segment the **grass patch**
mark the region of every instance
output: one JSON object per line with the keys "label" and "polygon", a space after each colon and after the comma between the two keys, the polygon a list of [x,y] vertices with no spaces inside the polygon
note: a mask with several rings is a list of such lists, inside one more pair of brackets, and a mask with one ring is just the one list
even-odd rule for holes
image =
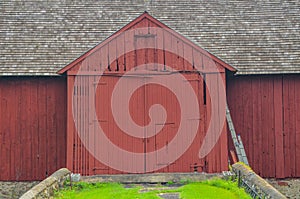
{"label": "grass patch", "polygon": [[55,198],[60,199],[73,199],[71,198],[82,199],[86,198],[93,199],[99,199],[97,198],[106,199],[117,198],[123,199],[142,198],[149,199],[156,198],[160,198],[153,193],[154,192],[143,193],[139,193],[139,190],[143,187],[137,186],[132,187],[134,188],[130,188],[126,189],[122,184],[116,183],[94,183],[90,184],[82,182],[78,182],[80,183],[75,183],[72,190],[68,188],[57,193]]}
{"label": "grass patch", "polygon": [[187,199],[194,199],[199,198],[204,199],[208,199],[212,198],[217,199],[229,198],[234,199],[250,199],[251,197],[246,194],[244,190],[237,187],[237,183],[235,182],[218,179],[208,180],[209,181],[197,182],[189,183],[175,189],[161,190],[152,190],[148,192],[142,193],[138,191],[142,189],[142,186],[134,185],[130,188],[124,188],[123,184],[113,183],[90,183],[81,182],[73,184],[73,188],[68,187],[61,191],[56,193],[55,198],[58,199],[72,199],[74,198],[79,199],[83,198],[96,199],[100,198],[103,199],[109,199],[113,198],[124,199],[133,199],[131,198],[140,199],[159,199],[158,194],[161,193],[180,193],[180,198]]}

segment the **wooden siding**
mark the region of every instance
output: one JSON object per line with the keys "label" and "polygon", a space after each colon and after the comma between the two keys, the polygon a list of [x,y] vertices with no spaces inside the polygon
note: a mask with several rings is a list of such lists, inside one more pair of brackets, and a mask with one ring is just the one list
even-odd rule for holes
{"label": "wooden siding", "polygon": [[[89,140],[91,135],[97,135],[95,125],[100,125],[104,130],[108,138],[118,147],[136,153],[144,153],[146,157],[148,152],[155,151],[170,142],[175,135],[179,125],[180,108],[177,100],[172,91],[155,84],[147,84],[147,76],[151,78],[151,74],[171,77],[172,73],[181,73],[186,79],[182,84],[188,83],[193,88],[200,106],[200,118],[190,118],[190,120],[200,120],[196,137],[191,145],[180,158],[170,164],[163,161],[156,163],[167,165],[155,172],[194,172],[193,165],[203,165],[203,169],[199,166],[198,171],[213,172],[220,172],[228,168],[227,144],[226,128],[220,117],[217,121],[211,121],[212,97],[216,100],[219,111],[222,98],[219,98],[219,89],[217,82],[225,82],[225,68],[233,70],[229,65],[224,66],[220,60],[205,51],[177,33],[146,14],[144,14],[120,30],[130,30],[121,35],[120,31],[110,37],[63,69],[59,73],[68,73],[68,92],[67,159],[67,167],[74,172],[84,175],[103,174],[115,174],[124,172],[114,169],[100,161],[88,152],[87,148],[93,153],[105,154],[109,158],[119,158],[122,165],[122,157],[113,157],[113,151],[105,150],[100,151],[96,146],[103,145],[101,141],[97,144],[89,143],[83,144],[82,140]],[[129,106],[133,120],[142,127],[149,122],[148,112],[151,105],[158,103],[165,107],[168,117],[164,128],[155,136],[145,139],[129,136],[119,128],[114,119],[111,108],[111,96],[116,84],[125,73],[132,69],[140,73],[139,77],[125,77],[137,81],[145,81],[145,85],[136,90],[129,104],[123,104],[119,106]],[[221,137],[211,152],[201,160],[198,156],[200,148],[209,125],[213,126],[213,128],[222,127]],[[88,114],[86,105],[93,101],[95,97],[95,105],[98,119]],[[202,76],[204,73],[206,81],[210,83],[205,86]],[[91,94],[90,89],[96,89],[96,95]],[[180,95],[185,96],[183,88]],[[160,27],[160,29],[151,29],[151,27]],[[140,65],[144,65],[142,69],[136,67]],[[78,112],[73,113],[74,106]],[[165,66],[172,67],[167,71]],[[164,49],[171,49],[175,51],[173,52]],[[124,88],[123,93],[129,92]],[[92,140],[98,141],[95,136]],[[95,81],[101,77],[100,82]],[[121,120],[127,121],[128,117]],[[141,27],[145,29],[135,29]],[[122,50],[127,48],[132,50]],[[82,127],[76,130],[78,126]],[[75,85],[75,77],[77,82]]]}
{"label": "wooden siding", "polygon": [[66,151],[66,78],[42,77],[1,77],[0,80],[0,164],[0,180],[16,181],[37,180],[42,180],[61,167],[65,167]]}
{"label": "wooden siding", "polygon": [[[263,75],[261,76],[239,76],[227,78],[227,92],[228,102],[232,115],[233,121],[237,131],[241,135],[248,157],[250,165],[258,174],[264,177],[274,177],[278,178],[291,177],[300,177],[300,101],[300,75],[271,75],[267,76]],[[231,142],[228,148],[232,149],[233,146]]]}

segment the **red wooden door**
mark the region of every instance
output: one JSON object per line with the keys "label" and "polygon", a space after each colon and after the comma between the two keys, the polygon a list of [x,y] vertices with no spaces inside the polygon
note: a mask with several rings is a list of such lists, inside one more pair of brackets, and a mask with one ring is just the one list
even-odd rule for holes
{"label": "red wooden door", "polygon": [[[129,101],[125,101],[128,96],[128,89],[123,89],[119,90],[120,94],[116,104],[113,105],[118,112],[124,112],[122,107],[128,107],[129,115],[116,118],[112,110],[113,93],[116,92],[117,85],[121,80],[120,76],[112,74],[101,76],[100,80],[95,76],[86,76],[78,77],[81,86],[77,86],[74,92],[75,103],[79,112],[75,112],[75,122],[81,123],[74,138],[74,171],[82,173],[84,175],[128,173],[163,172],[193,172],[196,164],[198,171],[203,171],[199,166],[204,165],[204,159],[201,159],[197,156],[205,134],[205,107],[203,104],[203,81],[200,75],[196,74],[184,74],[185,78],[177,85],[177,89],[181,92],[174,93],[171,89],[159,84],[152,83],[155,75],[148,75],[121,76],[127,80],[122,83],[125,88],[129,88],[132,85],[140,85],[129,95]],[[199,117],[181,117],[180,98],[187,96],[185,87],[189,85],[197,97],[200,113]],[[109,141],[119,149],[129,153],[138,154],[143,157],[139,159],[129,159],[122,155],[116,155],[114,150],[108,149],[101,147]],[[140,126],[142,130],[138,136],[118,125],[118,120],[122,120],[125,125],[129,126],[133,123]],[[185,136],[178,139],[179,127],[184,120],[189,124],[183,129]],[[162,112],[156,112],[151,109],[158,105],[164,109],[166,117],[162,117]],[[101,126],[102,131],[108,139],[106,140],[99,140],[98,134],[100,133],[97,126]],[[91,116],[89,108],[94,106],[87,105],[94,103],[96,117]],[[199,124],[197,130],[196,134],[192,137],[193,128],[197,122]],[[184,146],[186,139],[193,140],[186,149]],[[108,161],[103,161],[96,156],[97,152]],[[167,78],[171,78],[172,74],[159,74]],[[122,168],[123,165],[127,165],[128,170]],[[117,167],[112,165],[117,162]],[[96,91],[94,96],[92,90]],[[83,140],[89,140],[87,143]],[[176,148],[173,147],[175,142]]]}
{"label": "red wooden door", "polygon": [[[150,164],[147,160],[147,153],[155,151],[164,146],[164,143],[168,142],[170,136],[176,132],[169,128],[170,124],[175,124],[175,120],[174,116],[170,117],[164,125],[164,121],[157,122],[153,128],[144,128],[143,135],[139,135],[139,137],[135,137],[130,135],[123,129],[118,126],[112,113],[111,105],[112,95],[117,82],[121,79],[118,77],[104,77],[96,84],[97,88],[95,98],[95,104],[97,116],[97,121],[89,121],[94,123],[94,125],[100,125],[102,129],[111,142],[121,149],[123,149],[129,152],[144,154],[143,162],[133,162],[133,164],[142,164],[143,172],[147,172],[147,163]],[[170,102],[170,98],[165,95],[166,89],[160,86],[151,84],[147,84],[147,78],[136,76],[138,77],[127,77],[125,82],[128,84],[142,84],[142,86],[135,90],[132,95],[128,104],[119,104],[122,106],[129,106],[130,116],[135,124],[144,127],[150,123],[149,110],[151,106],[158,103],[170,110],[174,104]],[[117,171],[95,159],[94,174],[111,173],[122,173],[122,171]],[[99,151],[97,145],[102,143],[97,143],[95,150],[96,153],[106,153],[107,158],[110,159],[113,154],[109,151]],[[151,136],[156,132],[159,127],[166,125],[158,134]],[[96,131],[98,129],[90,126],[89,131]],[[121,117],[122,120],[129,120],[129,118]],[[124,98],[127,91],[124,89]],[[159,159],[156,164],[161,164]],[[139,169],[135,172],[141,172]],[[129,121],[128,125],[132,125]],[[100,132],[93,132],[96,134]]]}
{"label": "red wooden door", "polygon": [[[147,114],[151,106],[158,104],[164,107],[167,116],[165,120],[157,121],[153,129],[147,129],[146,136],[147,134],[146,143],[146,167],[151,168],[156,167],[158,172],[190,172],[194,169],[192,165],[203,165],[203,160],[199,159],[198,154],[200,147],[200,145],[204,135],[204,118],[200,119],[204,114],[204,109],[202,104],[200,104],[202,93],[198,93],[202,89],[201,85],[202,81],[200,76],[196,74],[188,74],[182,82],[176,85],[181,92],[179,93],[175,93],[168,88],[155,84],[148,84],[144,87],[145,91],[145,102],[146,124],[150,119]],[[191,86],[198,101],[200,116],[193,118],[182,116],[182,110],[179,100],[183,98],[177,95],[186,96],[186,86]],[[186,133],[183,138],[178,135],[180,130],[179,126],[185,121],[181,121],[184,120],[189,124],[182,130]],[[196,128],[191,128],[199,123],[195,137],[188,137],[193,135],[192,131]],[[186,149],[186,139],[193,140]],[[150,152],[155,152],[155,157],[150,157]],[[170,147],[173,143],[178,147]],[[155,131],[153,132],[147,132],[149,131]]]}
{"label": "red wooden door", "polygon": [[[139,137],[135,137],[129,134],[117,124],[116,120],[119,119],[124,120],[118,122],[124,122],[130,125],[130,121],[128,117],[123,117],[115,118],[112,112],[112,94],[120,77],[108,76],[102,76],[100,80],[97,84],[96,95],[94,96],[89,96],[95,98],[95,106],[97,117],[95,125],[99,125],[107,137],[115,147],[130,153],[145,154],[146,147],[146,143],[144,139]],[[137,125],[145,126],[145,91],[143,87],[136,90],[130,99],[129,104],[124,104],[122,96],[126,97],[126,90],[123,90],[120,94],[121,98],[115,106],[123,106],[129,106],[130,116]],[[104,150],[106,151],[99,151],[100,149],[99,145],[103,144],[101,140],[95,140],[98,142],[95,146],[95,153],[105,153],[108,162],[103,163],[94,156],[95,165],[94,174],[104,174],[127,173],[122,170],[118,170],[111,167],[110,163],[119,159],[121,166],[117,166],[122,168],[122,164],[129,164],[133,169],[136,164],[140,164],[144,168],[145,161],[143,162],[133,160],[131,163],[128,163],[124,157],[116,157],[114,151]],[[138,77],[128,77],[125,82],[128,84],[140,84],[143,79]],[[92,130],[96,136],[99,133],[97,128],[95,126]],[[137,169],[138,170],[132,171],[138,173],[141,171]]]}
{"label": "red wooden door", "polygon": [[[111,107],[112,94],[117,82],[121,79],[118,77],[107,77],[103,76],[97,84],[92,83],[97,86],[96,95],[91,97],[95,97],[95,104],[97,116],[96,120],[88,122],[97,125],[101,125],[104,132],[111,142],[120,148],[130,152],[144,154],[143,162],[139,162],[138,164],[143,164],[144,172],[154,171],[153,169],[158,168],[162,171],[167,172],[191,171],[191,164],[199,163],[199,158],[197,158],[197,151],[200,146],[200,140],[203,133],[200,129],[200,124],[196,137],[198,141],[192,143],[193,152],[194,156],[186,154],[178,160],[174,159],[170,162],[166,156],[171,156],[180,153],[180,151],[170,151],[168,146],[170,142],[175,139],[180,123],[181,115],[180,105],[177,96],[169,89],[161,85],[151,83],[151,76],[145,77],[125,77],[128,84],[142,84],[142,86],[135,90],[129,100],[129,104],[118,104],[117,106],[129,106],[130,116],[137,125],[144,127],[143,134],[136,137],[130,135],[116,123]],[[95,164],[93,171],[94,174],[107,173],[122,173],[122,171],[115,170],[95,159]],[[195,75],[190,75],[189,80],[182,82],[182,93],[179,94],[185,96],[184,84],[191,84],[198,98],[199,96],[199,80],[194,78]],[[166,119],[158,115],[151,116],[151,108],[159,104],[165,111]],[[108,159],[114,158],[110,151],[98,151],[97,144],[95,150],[100,153],[106,153]],[[181,150],[182,140],[175,140],[178,146],[177,150]],[[193,123],[201,118],[183,118]],[[97,129],[90,125],[88,131],[96,131]],[[155,123],[148,128],[147,126],[152,122],[151,119],[155,119]],[[128,121],[128,125],[131,125],[128,118],[121,117],[121,119]],[[125,96],[127,91],[125,89],[123,95]],[[96,134],[99,132],[93,132]],[[141,172],[140,170],[135,172]],[[189,129],[184,130],[189,131]]]}

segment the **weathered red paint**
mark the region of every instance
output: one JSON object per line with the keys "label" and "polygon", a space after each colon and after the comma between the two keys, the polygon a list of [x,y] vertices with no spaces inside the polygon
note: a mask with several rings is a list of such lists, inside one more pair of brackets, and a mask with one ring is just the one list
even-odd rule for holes
{"label": "weathered red paint", "polygon": [[[74,105],[80,107],[91,100],[92,95],[78,95],[78,89],[86,89],[85,94],[92,86],[97,86],[96,97],[96,108],[98,116],[98,121],[80,121],[91,124],[97,122],[104,130],[111,141],[116,145],[128,151],[143,153],[156,150],[162,147],[174,137],[179,125],[180,108],[174,94],[165,88],[158,85],[146,85],[138,89],[132,97],[129,105],[132,117],[136,123],[143,126],[149,122],[148,112],[151,105],[157,103],[161,104],[166,108],[168,117],[164,128],[156,136],[145,139],[129,136],[120,129],[114,121],[110,106],[112,92],[116,83],[125,72],[138,65],[145,64],[145,69],[149,71],[161,71],[164,65],[170,66],[183,74],[194,90],[198,98],[200,113],[200,124],[195,140],[186,152],[177,160],[169,165],[161,160],[156,164],[166,164],[166,166],[156,172],[193,172],[194,170],[210,172],[220,172],[227,169],[228,158],[227,151],[226,125],[218,142],[212,151],[204,159],[199,159],[198,153],[207,129],[210,124],[211,108],[210,97],[218,98],[218,93],[208,93],[219,88],[204,88],[204,81],[199,72],[204,74],[212,87],[216,86],[216,82],[221,81],[225,82],[225,69],[235,71],[232,67],[219,60],[174,31],[170,29],[146,13],[142,15],[106,40],[58,72],[67,73],[68,83],[68,120],[67,135],[68,139],[67,156],[67,167],[74,172],[84,175],[103,174],[115,174],[124,172],[115,170],[95,159],[85,148],[78,136],[72,116],[72,97],[76,97],[78,104]],[[120,56],[121,49],[133,47],[146,44],[156,43],[159,49],[149,49],[145,48],[128,52]],[[166,32],[151,29],[143,34],[157,35],[155,37],[134,37],[143,33],[140,27],[154,27],[167,28]],[[89,132],[94,131],[93,125],[83,126],[80,133],[84,136],[90,136]],[[95,78],[105,68],[105,72],[100,81],[96,83]],[[173,53],[162,50],[167,45],[176,51]],[[131,29],[135,32],[126,32],[125,36],[117,37],[124,31]],[[75,76],[80,83],[80,87],[74,87]],[[131,81],[145,81],[141,75],[140,79],[136,77]],[[207,93],[206,98],[207,104],[204,104],[204,93]],[[110,152],[105,150],[106,155],[110,158]],[[147,63],[158,63],[162,65],[151,65]],[[88,114],[81,111],[78,116]],[[212,65],[217,65],[217,69],[213,69]],[[108,66],[110,59],[114,61]],[[81,71],[78,76],[78,71],[81,66]],[[192,63],[186,60],[193,60]]]}
{"label": "weathered red paint", "polygon": [[[249,161],[251,167],[259,174],[264,177],[274,177],[278,178],[293,177],[300,177],[300,149],[299,145],[300,141],[300,89],[300,80],[299,75],[257,75],[255,76],[239,76],[227,78],[227,97],[233,120],[237,133],[241,134]],[[228,148],[233,149],[232,142]]]}
{"label": "weathered red paint", "polygon": [[56,170],[65,166],[66,150],[66,87],[65,78],[37,77],[0,77],[0,157],[1,161],[0,172],[0,180],[18,181],[35,180],[41,180],[50,175]]}

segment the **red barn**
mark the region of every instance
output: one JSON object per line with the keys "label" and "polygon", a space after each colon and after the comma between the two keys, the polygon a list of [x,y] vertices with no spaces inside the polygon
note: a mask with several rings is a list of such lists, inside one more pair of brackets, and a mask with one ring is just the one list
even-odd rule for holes
{"label": "red barn", "polygon": [[[229,151],[233,146],[221,113],[227,100],[237,132],[241,135],[251,167],[263,177],[300,177],[300,92],[296,87],[300,84],[299,35],[299,2],[288,1],[284,5],[262,1],[248,2],[235,1],[208,3],[200,0],[189,2],[153,1],[131,2],[107,1],[83,2],[70,5],[60,1],[57,5],[47,2],[35,2],[3,1],[1,8],[0,108],[0,180],[41,180],[61,167],[67,167],[73,171],[86,175],[105,173],[186,172],[220,172],[227,169]],[[128,162],[126,156],[114,156],[114,150],[103,150],[104,142],[97,143],[99,131],[99,125],[112,143],[130,153],[140,154]],[[191,106],[200,113],[181,117],[181,104],[175,97],[187,97],[189,92],[184,85],[192,89],[196,97]],[[133,121],[140,126],[150,126],[141,137],[130,135],[122,130],[118,125],[128,126],[130,119],[122,114],[129,110]],[[182,92],[176,96],[167,88],[154,83],[155,78],[162,82],[179,73],[185,79],[176,88]],[[203,157],[198,154],[211,127],[213,133],[221,129],[220,136],[208,137],[218,143]],[[161,104],[165,109],[166,117],[153,123],[150,110],[154,104]],[[115,99],[114,89],[121,80],[126,87],[141,85],[132,95],[130,99],[126,98],[128,90],[123,88]],[[111,104],[116,99],[120,122],[116,121]],[[183,128],[183,138],[177,139],[177,133],[182,124],[186,124]],[[185,146],[187,140],[191,140],[185,151],[176,150]],[[95,108],[94,116],[90,110],[91,103]],[[147,9],[155,18],[146,13],[139,15]],[[169,154],[177,154],[174,158],[169,160]],[[197,129],[194,134],[189,134],[193,128]],[[217,121],[212,115],[217,111]],[[165,155],[160,157],[159,149]],[[142,68],[134,69],[141,64]]]}

